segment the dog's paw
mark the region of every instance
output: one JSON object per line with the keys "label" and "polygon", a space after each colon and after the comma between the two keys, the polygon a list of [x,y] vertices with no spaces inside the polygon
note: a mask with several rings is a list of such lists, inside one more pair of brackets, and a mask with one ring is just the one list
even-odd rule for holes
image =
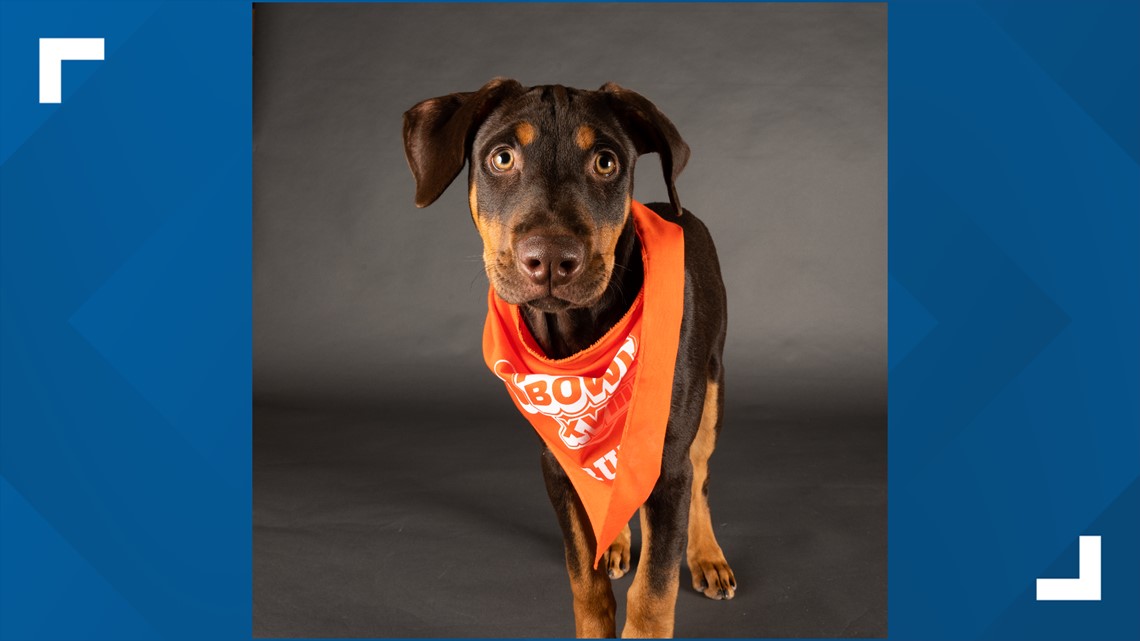
{"label": "dog's paw", "polygon": [[618,579],[630,571],[630,555],[631,539],[629,527],[626,526],[616,540],[611,544],[601,560],[601,566],[605,568],[608,575],[611,579]]}
{"label": "dog's paw", "polygon": [[606,567],[608,575],[611,579],[618,579],[625,575],[630,569],[630,552],[628,547],[621,547],[616,545],[612,545],[603,557],[602,562]]}
{"label": "dog's paw", "polygon": [[735,577],[722,552],[718,549],[699,556],[690,557],[689,566],[692,576],[693,588],[707,597],[715,600],[730,599],[734,598],[737,587]]}

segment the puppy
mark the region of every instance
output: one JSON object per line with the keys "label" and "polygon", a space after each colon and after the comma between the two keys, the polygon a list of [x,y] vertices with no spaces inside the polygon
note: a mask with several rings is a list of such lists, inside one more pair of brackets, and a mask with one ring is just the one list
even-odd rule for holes
{"label": "puppy", "polygon": [[[451,94],[420,102],[404,114],[404,148],[416,183],[415,204],[422,208],[434,202],[467,164],[470,213],[484,245],[483,258],[494,296],[515,307],[536,345],[547,359],[566,359],[591,348],[626,316],[644,286],[646,270],[642,244],[631,213],[635,161],[644,153],[659,154],[670,203],[650,203],[647,210],[683,231],[683,281],[675,289],[683,294],[673,379],[657,479],[640,510],[642,541],[639,566],[629,591],[623,638],[672,637],[681,559],[686,557],[694,589],[713,599],[732,599],[738,585],[714,534],[708,506],[708,464],[722,421],[724,378],[722,357],[726,328],[726,297],[714,245],[706,227],[680,204],[675,183],[689,157],[689,149],[672,123],[645,97],[611,83],[593,92],[555,85],[524,87],[514,80],[494,79],[477,91]],[[579,492],[551,448],[544,443],[541,459],[545,483],[562,528],[578,638],[615,636],[615,602],[610,582],[629,570],[630,534],[628,523],[603,552],[595,568],[597,540]]]}

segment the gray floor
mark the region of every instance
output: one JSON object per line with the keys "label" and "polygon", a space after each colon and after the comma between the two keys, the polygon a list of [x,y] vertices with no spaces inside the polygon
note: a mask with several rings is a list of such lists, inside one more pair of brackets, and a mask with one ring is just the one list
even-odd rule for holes
{"label": "gray floor", "polygon": [[[538,465],[537,439],[504,402],[493,407],[416,408],[416,414],[390,407],[338,413],[259,405],[255,410],[254,511],[254,634],[280,637],[573,636],[573,623],[558,526],[545,494]],[[886,636],[886,416],[820,415],[804,408],[779,410],[729,405],[725,430],[712,463],[711,504],[719,538],[741,586],[734,601],[713,602],[687,588],[690,575],[682,568],[682,589],[677,606],[677,637],[790,637]],[[614,581],[621,621],[630,576]]]}

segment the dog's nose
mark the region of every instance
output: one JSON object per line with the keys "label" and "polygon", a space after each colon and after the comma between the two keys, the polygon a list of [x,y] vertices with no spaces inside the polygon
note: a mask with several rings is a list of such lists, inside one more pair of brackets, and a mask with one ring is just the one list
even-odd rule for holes
{"label": "dog's nose", "polygon": [[585,250],[581,242],[569,236],[553,236],[531,235],[518,242],[516,246],[516,255],[520,271],[533,282],[540,285],[549,283],[552,288],[571,282],[582,270]]}

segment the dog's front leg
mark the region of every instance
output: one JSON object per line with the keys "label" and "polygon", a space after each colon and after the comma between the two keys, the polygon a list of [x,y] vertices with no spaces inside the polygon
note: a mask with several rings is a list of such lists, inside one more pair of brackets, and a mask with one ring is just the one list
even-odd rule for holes
{"label": "dog's front leg", "polygon": [[598,571],[592,567],[596,547],[594,536],[583,507],[570,481],[549,449],[544,447],[542,454],[542,467],[547,490],[563,531],[566,561],[572,590],[576,634],[577,638],[611,638],[615,636],[615,617],[616,605],[605,565],[600,563]]}
{"label": "dog's front leg", "polygon": [[641,509],[642,546],[638,567],[632,584],[627,594],[627,619],[622,634],[622,638],[669,638],[673,636],[675,606],[678,592],[680,564],[683,557],[692,475],[691,464],[686,460],[668,472],[664,469],[652,494]]}

